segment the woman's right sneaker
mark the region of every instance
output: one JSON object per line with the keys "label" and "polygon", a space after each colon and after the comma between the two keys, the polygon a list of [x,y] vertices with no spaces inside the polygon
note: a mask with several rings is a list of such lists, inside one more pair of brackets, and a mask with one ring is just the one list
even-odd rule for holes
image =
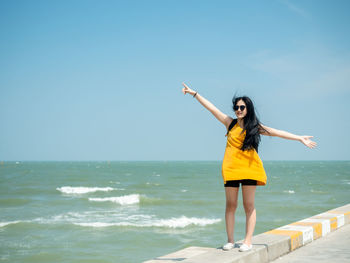
{"label": "woman's right sneaker", "polygon": [[223,246],[223,250],[227,251],[232,249],[236,246],[232,243],[229,242],[227,243]]}
{"label": "woman's right sneaker", "polygon": [[242,252],[248,251],[252,249],[252,245],[248,245],[244,243],[240,246],[239,251]]}

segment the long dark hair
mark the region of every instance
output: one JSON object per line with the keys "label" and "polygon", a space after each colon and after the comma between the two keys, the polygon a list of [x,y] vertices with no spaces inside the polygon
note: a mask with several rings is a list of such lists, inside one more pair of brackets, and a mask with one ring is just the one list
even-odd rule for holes
{"label": "long dark hair", "polygon": [[258,118],[257,118],[253,102],[250,98],[246,96],[242,96],[238,97],[235,95],[232,100],[233,106],[233,110],[238,101],[243,100],[246,105],[247,113],[245,117],[243,118],[244,124],[243,130],[242,133],[246,130],[246,135],[243,144],[241,148],[242,151],[246,150],[255,149],[258,153],[258,149],[261,138],[260,135],[260,130],[262,130],[266,131],[267,130],[263,129]]}

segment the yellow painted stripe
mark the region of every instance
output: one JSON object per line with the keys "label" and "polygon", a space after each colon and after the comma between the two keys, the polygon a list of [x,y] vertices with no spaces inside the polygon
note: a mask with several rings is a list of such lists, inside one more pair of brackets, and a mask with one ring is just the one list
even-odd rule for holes
{"label": "yellow painted stripe", "polygon": [[302,242],[303,232],[299,231],[289,230],[279,230],[275,229],[264,233],[269,234],[286,235],[290,237],[291,239],[290,248],[291,246],[291,251],[294,250],[299,247],[302,246]]}
{"label": "yellow painted stripe", "polygon": [[316,217],[311,217],[313,218],[328,219],[330,221],[330,225],[331,231],[333,231],[337,229],[337,217],[328,218],[320,216],[314,216]]}
{"label": "yellow painted stripe", "polygon": [[313,227],[313,238],[314,240],[319,238],[322,237],[322,223],[318,222],[296,222],[289,225],[311,226]]}
{"label": "yellow painted stripe", "polygon": [[337,217],[334,217],[330,219],[331,231],[332,231],[336,230],[338,225],[337,224]]}

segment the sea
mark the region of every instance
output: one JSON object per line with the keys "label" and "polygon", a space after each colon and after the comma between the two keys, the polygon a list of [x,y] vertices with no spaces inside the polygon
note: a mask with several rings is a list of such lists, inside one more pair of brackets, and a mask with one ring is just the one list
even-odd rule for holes
{"label": "sea", "polygon": [[[67,162],[4,162],[0,163],[0,262],[43,262],[47,263],[62,262],[76,263],[80,262],[117,263],[141,262],[191,246],[219,247],[227,242],[225,227],[225,194],[221,172],[221,161],[129,161]],[[267,186],[257,186],[255,207],[257,212],[257,221],[254,235],[288,224],[343,205],[350,203],[350,161],[263,161],[267,176]],[[236,241],[243,239],[245,232],[245,217],[240,189],[234,236]]]}

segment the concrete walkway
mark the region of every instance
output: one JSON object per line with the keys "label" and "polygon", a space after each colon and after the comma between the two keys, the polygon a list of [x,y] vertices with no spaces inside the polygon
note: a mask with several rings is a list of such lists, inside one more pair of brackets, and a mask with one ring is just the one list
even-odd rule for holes
{"label": "concrete walkway", "polygon": [[323,238],[318,239],[313,242],[306,245],[297,249],[291,253],[285,255],[275,260],[271,263],[292,263],[296,262],[315,263],[327,263],[331,262],[344,263],[350,263],[350,224],[348,224],[335,231],[330,233]]}

